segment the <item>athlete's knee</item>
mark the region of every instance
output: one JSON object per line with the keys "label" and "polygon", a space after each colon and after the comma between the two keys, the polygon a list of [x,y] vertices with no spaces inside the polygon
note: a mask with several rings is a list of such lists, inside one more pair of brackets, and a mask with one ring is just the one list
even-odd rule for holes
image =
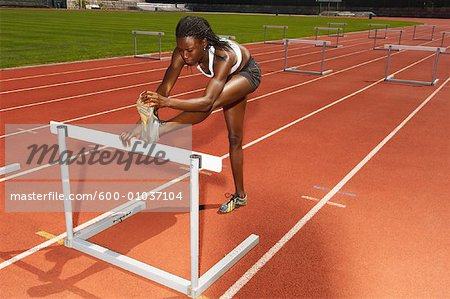
{"label": "athlete's knee", "polygon": [[242,147],[242,143],[243,139],[242,134],[230,133],[228,136],[229,144],[231,148],[240,148]]}

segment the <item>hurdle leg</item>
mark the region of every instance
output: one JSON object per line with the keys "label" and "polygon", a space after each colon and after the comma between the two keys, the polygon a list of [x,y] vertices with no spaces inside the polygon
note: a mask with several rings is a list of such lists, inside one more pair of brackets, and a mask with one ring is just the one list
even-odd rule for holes
{"label": "hurdle leg", "polygon": [[267,28],[268,27],[264,26],[264,40],[263,38],[264,42],[265,44],[266,42],[266,40]]}
{"label": "hurdle leg", "polygon": [[436,79],[437,73],[438,61],[440,52],[438,49],[436,52],[436,56],[435,61],[433,73],[431,84],[431,85],[435,85],[437,83],[438,79]]}
{"label": "hurdle leg", "polygon": [[322,48],[322,57],[320,71],[321,74],[324,74],[324,66],[325,54],[325,50],[326,46],[325,43],[323,43]]}
{"label": "hurdle leg", "polygon": [[161,61],[162,53],[162,36],[160,32],[158,35],[159,51],[159,58]]}
{"label": "hurdle leg", "polygon": [[389,68],[391,52],[391,46],[389,46],[388,49],[387,60],[385,72],[385,81],[388,81],[389,79]]}
{"label": "hurdle leg", "polygon": [[416,31],[416,25],[414,25],[413,32],[413,39],[412,37],[413,41],[415,39]]}
{"label": "hurdle leg", "polygon": [[138,56],[137,55],[137,35],[138,34],[134,33],[134,57]]}
{"label": "hurdle leg", "polygon": [[288,47],[288,39],[285,39],[285,43],[284,56],[284,67],[283,71],[286,71],[287,67],[287,63]]}
{"label": "hurdle leg", "polygon": [[58,139],[60,159],[59,161],[60,165],[61,178],[62,182],[62,187],[64,195],[64,202],[65,216],[67,237],[64,244],[68,247],[72,247],[73,235],[73,227],[72,210],[72,206],[70,198],[70,190],[69,167],[69,162],[70,158],[66,145],[67,127],[63,125],[57,126],[58,135]]}
{"label": "hurdle leg", "polygon": [[201,156],[194,154],[190,156],[191,160],[190,171],[190,243],[191,261],[190,259],[191,267],[191,279],[190,294],[198,288],[199,280],[199,172],[201,160]]}

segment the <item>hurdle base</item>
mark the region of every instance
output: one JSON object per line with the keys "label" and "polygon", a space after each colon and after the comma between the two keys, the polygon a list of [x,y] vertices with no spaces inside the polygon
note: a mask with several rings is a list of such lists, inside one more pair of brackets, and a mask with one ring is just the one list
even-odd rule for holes
{"label": "hurdle base", "polygon": [[76,233],[72,240],[65,239],[65,246],[74,249],[121,268],[140,276],[158,283],[184,294],[193,298],[198,297],[227,271],[256,246],[259,242],[259,236],[252,234],[230,252],[199,278],[197,287],[193,288],[190,281],[161,269],[154,267],[101,246],[86,240],[138,213],[146,207],[145,201],[133,201],[128,203],[123,204],[123,207],[106,218],[83,229]]}
{"label": "hurdle base", "polygon": [[386,80],[384,81],[393,82],[402,83],[413,84],[429,86],[432,86],[436,84],[439,80],[440,79],[436,79],[433,81],[418,81],[414,80],[396,79],[395,80],[394,75],[390,75],[384,79]]}
{"label": "hurdle base", "polygon": [[325,75],[330,73],[334,70],[319,71],[316,71],[300,70],[295,67],[289,67],[291,68],[286,68],[283,70],[284,72],[301,73],[305,74],[320,75]]}
{"label": "hurdle base", "polygon": [[210,286],[226,272],[243,257],[256,246],[259,242],[259,235],[252,234],[243,241],[243,242],[236,247],[217,263],[199,278],[199,286],[195,289],[191,290],[191,294],[186,294],[193,298],[195,298],[199,296]]}

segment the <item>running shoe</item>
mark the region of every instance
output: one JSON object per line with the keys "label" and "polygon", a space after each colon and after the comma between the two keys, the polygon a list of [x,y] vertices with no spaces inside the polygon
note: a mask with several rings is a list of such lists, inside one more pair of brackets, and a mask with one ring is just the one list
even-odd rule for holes
{"label": "running shoe", "polygon": [[219,211],[221,213],[228,213],[239,207],[244,206],[247,204],[247,194],[243,197],[241,197],[237,194],[227,194],[225,195],[227,198],[231,197],[228,201],[220,206]]}
{"label": "running shoe", "polygon": [[154,108],[144,104],[139,98],[137,104],[137,109],[139,113],[141,119],[142,125],[142,132],[141,136],[144,141],[153,143],[159,141],[159,127],[161,123],[159,119],[155,113]]}

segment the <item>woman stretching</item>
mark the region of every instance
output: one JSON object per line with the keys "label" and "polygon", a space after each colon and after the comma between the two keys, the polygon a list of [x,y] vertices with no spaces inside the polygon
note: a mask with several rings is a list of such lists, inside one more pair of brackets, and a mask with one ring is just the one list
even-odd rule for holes
{"label": "woman stretching", "polygon": [[[243,152],[242,148],[244,116],[247,101],[246,96],[256,90],[260,83],[261,75],[259,67],[246,48],[233,41],[219,38],[212,30],[208,22],[204,18],[193,16],[188,16],[181,19],[176,28],[176,40],[177,46],[173,52],[170,65],[166,71],[162,82],[156,92],[148,91],[142,92],[136,104],[141,117],[140,125],[130,131],[122,133],[120,137],[124,145],[130,145],[130,141],[134,137],[156,142],[160,136],[187,124],[196,124],[204,120],[217,108],[223,108],[228,134],[230,158],[235,187],[235,193],[230,196],[227,202],[220,206],[219,212],[224,213],[232,212],[235,208],[246,205],[247,199],[243,181]],[[168,97],[184,65],[195,66],[206,76],[211,78],[203,95],[197,98],[185,99],[179,99]],[[168,121],[160,121],[157,116],[156,110],[163,107],[167,107],[184,111]]]}

